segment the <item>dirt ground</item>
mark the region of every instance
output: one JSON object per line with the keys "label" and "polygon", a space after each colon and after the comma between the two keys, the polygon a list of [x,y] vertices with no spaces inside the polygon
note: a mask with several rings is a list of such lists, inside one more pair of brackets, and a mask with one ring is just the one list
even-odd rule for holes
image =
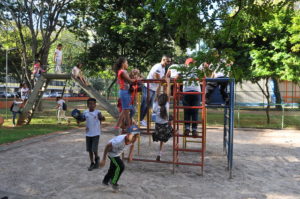
{"label": "dirt ground", "polygon": [[[124,199],[135,198],[171,199],[176,198],[185,199],[189,198],[224,199],[300,199],[300,131],[290,130],[235,129],[234,142],[233,180],[228,178],[226,158],[223,153],[222,142],[222,128],[208,129],[204,176],[199,175],[200,167],[181,166],[177,167],[175,174],[172,174],[172,165],[140,162],[126,163],[126,168],[119,182],[121,189],[119,193],[113,193],[111,188],[106,188],[101,185],[102,178],[109,167],[108,163],[104,168],[91,171],[86,170],[89,165],[88,155],[85,149],[85,137],[83,129],[72,130],[67,132],[37,137],[14,143],[0,146],[0,198],[6,196],[10,199],[92,199],[96,198],[107,199],[120,198]],[[158,149],[158,143],[148,144],[148,136],[142,138],[141,151],[141,157],[154,159]],[[111,131],[112,127],[104,127],[100,142],[99,151],[102,156],[104,146],[113,136]],[[171,160],[171,139],[166,145],[162,160]],[[181,156],[187,160],[192,161],[198,158],[195,154],[186,153]],[[191,147],[197,144],[189,143]]]}

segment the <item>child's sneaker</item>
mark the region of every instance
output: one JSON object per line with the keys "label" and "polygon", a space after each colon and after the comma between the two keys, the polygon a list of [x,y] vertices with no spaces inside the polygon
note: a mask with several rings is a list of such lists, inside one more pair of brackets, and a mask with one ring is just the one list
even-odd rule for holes
{"label": "child's sneaker", "polygon": [[107,182],[102,181],[102,185],[107,187],[108,185],[109,187],[109,183]]}
{"label": "child's sneaker", "polygon": [[140,125],[143,126],[147,127],[145,126],[147,126],[147,122],[145,120],[141,120],[143,121],[140,121]]}
{"label": "child's sneaker", "polygon": [[94,168],[95,164],[93,163],[92,162],[88,168],[88,171],[92,171]]}
{"label": "child's sneaker", "polygon": [[160,161],[160,156],[159,154],[156,158],[156,161]]}
{"label": "child's sneaker", "polygon": [[114,192],[119,192],[120,191],[119,186],[118,184],[114,184],[113,183],[112,188]]}

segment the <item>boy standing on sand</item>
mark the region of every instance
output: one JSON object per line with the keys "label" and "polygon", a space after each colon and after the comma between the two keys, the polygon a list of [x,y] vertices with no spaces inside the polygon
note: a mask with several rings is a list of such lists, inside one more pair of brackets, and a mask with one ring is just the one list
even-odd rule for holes
{"label": "boy standing on sand", "polygon": [[90,171],[99,167],[99,161],[100,159],[98,155],[98,148],[99,140],[101,132],[101,121],[105,121],[105,118],[101,113],[99,110],[95,109],[96,107],[96,99],[90,97],[87,101],[87,105],[88,109],[83,113],[84,119],[86,122],[86,149],[89,153],[89,155],[91,163],[88,169],[88,171]]}
{"label": "boy standing on sand", "polygon": [[123,162],[120,156],[123,152],[125,149],[125,147],[131,144],[128,158],[128,162],[132,161],[133,154],[134,144],[133,144],[136,140],[139,134],[128,133],[126,134],[120,135],[115,137],[109,141],[109,142],[106,146],[104,151],[102,160],[100,163],[100,167],[101,167],[105,166],[106,160],[107,155],[111,161],[109,169],[102,182],[103,185],[108,186],[110,182],[114,191],[118,191],[119,189],[118,181],[125,167]]}

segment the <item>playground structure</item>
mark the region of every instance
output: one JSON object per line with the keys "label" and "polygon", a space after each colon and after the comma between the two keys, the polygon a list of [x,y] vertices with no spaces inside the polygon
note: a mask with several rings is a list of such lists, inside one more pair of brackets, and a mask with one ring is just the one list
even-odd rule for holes
{"label": "playground structure", "polygon": [[[205,152],[206,150],[206,135],[207,131],[206,126],[207,109],[214,108],[224,108],[224,120],[223,143],[223,149],[227,158],[227,164],[229,172],[229,177],[232,178],[233,150],[233,132],[234,110],[234,79],[224,78],[213,79],[205,78],[200,82],[201,88],[201,92],[181,92],[179,89],[181,84],[175,80],[171,80],[174,85],[173,94],[173,106],[173,127],[174,131],[173,138],[173,161],[159,161],[148,159],[133,158],[134,161],[140,161],[173,164],[173,172],[175,172],[175,165],[201,166],[201,174],[203,174]],[[100,93],[90,86],[85,85],[70,74],[43,74],[38,81],[37,81],[33,90],[23,109],[18,121],[18,125],[29,124],[34,114],[34,113],[40,102],[43,94],[51,80],[58,79],[72,80],[78,83],[81,88],[90,96],[95,98],[98,102],[100,107],[104,109],[115,118],[117,118],[119,113],[116,108],[111,106]],[[207,82],[229,82],[229,92],[230,100],[228,106],[219,101],[211,104],[206,104],[205,99],[205,88]],[[199,136],[183,136],[181,125],[185,123],[196,123],[201,124],[201,131]],[[200,106],[183,106],[180,104],[182,95],[191,95],[193,94],[197,94],[201,95],[201,101]],[[180,118],[184,109],[198,109],[201,115],[199,121],[185,121]],[[198,162],[186,162],[179,158],[183,153],[181,152],[198,154],[199,160]],[[150,128],[151,124],[150,113],[148,110],[147,115],[147,129],[141,129],[141,133],[149,136],[149,144],[151,144],[151,136],[154,129]],[[163,83],[165,80],[141,80],[141,82],[146,83],[148,88],[150,83]],[[188,148],[187,143],[197,143],[197,148]],[[140,152],[141,137],[139,135],[138,146],[138,156]],[[140,97],[138,94],[137,107],[140,107]],[[138,111],[138,121],[140,117],[140,111]],[[149,104],[149,96],[147,100]],[[179,145],[182,141],[182,146]]]}
{"label": "playground structure", "polygon": [[[84,84],[79,80],[70,74],[42,74],[38,81],[35,84],[34,88],[21,113],[17,123],[18,125],[29,124],[34,115],[35,112],[37,107],[38,107],[44,92],[45,92],[50,81],[54,79],[58,79],[71,80],[71,79],[77,83],[88,95],[96,99],[100,107],[104,109],[115,118],[118,118],[118,114],[119,114],[116,108],[111,106],[105,99],[103,96],[101,96],[99,92],[92,87],[91,86],[87,86]],[[62,95],[63,97],[63,92]]]}
{"label": "playground structure", "polygon": [[[201,166],[201,174],[203,174],[205,152],[206,150],[206,138],[207,130],[206,125],[207,109],[214,108],[224,108],[223,150],[227,158],[227,166],[229,173],[229,178],[232,178],[233,152],[234,115],[234,79],[226,78],[219,78],[215,79],[209,78],[205,78],[200,82],[201,88],[201,92],[181,92],[179,89],[181,84],[175,80],[171,80],[174,85],[173,94],[173,127],[174,131],[173,138],[173,161],[160,161],[149,159],[133,158],[133,161],[137,161],[161,163],[173,164],[173,174],[175,171],[175,165]],[[228,82],[229,93],[230,99],[228,104],[226,105],[224,101],[212,102],[212,104],[206,104],[205,94],[206,82]],[[201,124],[201,131],[199,136],[187,136],[183,135],[181,125],[185,123],[196,123]],[[201,95],[201,101],[200,106],[182,106],[180,99],[182,95],[191,95],[193,94],[197,94]],[[185,121],[181,119],[181,114],[183,109],[198,109],[201,116],[198,121]],[[199,155],[198,163],[192,162],[186,162],[180,159],[180,154],[183,152],[191,152]],[[141,129],[141,133],[149,136],[149,146],[151,143],[151,136],[154,129],[150,128],[151,124],[150,110],[147,113],[147,129]],[[147,84],[148,92],[148,96],[149,96],[149,83],[163,83],[164,80],[155,80],[143,80],[141,81]],[[188,148],[187,144],[188,142],[197,143],[197,148]],[[138,139],[138,155],[140,155],[140,148],[141,138]],[[140,96],[138,96],[137,107],[140,105]],[[140,112],[138,109],[138,122],[139,124]],[[220,90],[216,87],[214,93]],[[147,97],[148,105],[150,102],[148,97]],[[179,146],[182,140],[182,147]]]}

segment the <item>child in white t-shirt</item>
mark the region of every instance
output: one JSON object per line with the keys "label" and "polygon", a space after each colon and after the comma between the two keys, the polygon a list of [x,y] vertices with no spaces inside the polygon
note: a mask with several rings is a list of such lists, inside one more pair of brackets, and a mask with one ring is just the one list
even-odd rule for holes
{"label": "child in white t-shirt", "polygon": [[56,109],[57,107],[57,116],[58,124],[61,124],[61,119],[63,119],[67,121],[69,125],[70,121],[66,116],[65,114],[66,110],[66,106],[65,101],[61,98],[63,97],[58,97],[56,98],[57,104]]}
{"label": "child in white t-shirt", "polygon": [[[166,77],[167,87],[167,93],[163,93],[157,96],[157,98],[155,99],[153,111],[156,115],[155,122],[155,130],[153,134],[152,135],[153,141],[160,141],[160,145],[159,152],[156,159],[159,162],[162,154],[163,143],[166,142],[172,137],[173,129],[169,121],[169,112],[170,92],[170,79]],[[159,93],[160,87],[158,87],[157,95]]]}
{"label": "child in white t-shirt", "polygon": [[26,83],[24,83],[21,88],[20,90],[21,96],[21,98],[24,103],[25,104],[28,99],[30,93],[30,89],[28,87]]}
{"label": "child in white t-shirt", "polygon": [[133,155],[134,144],[133,144],[137,139],[139,134],[128,133],[126,134],[120,135],[115,137],[109,141],[104,150],[102,161],[100,163],[100,167],[101,167],[105,166],[107,155],[111,161],[109,169],[104,178],[102,182],[103,185],[108,186],[110,182],[114,191],[118,191],[119,187],[118,182],[121,175],[125,168],[124,164],[121,158],[120,157],[126,147],[130,145],[130,150],[128,158],[128,162],[131,162]]}
{"label": "child in white t-shirt", "polygon": [[90,159],[91,163],[88,169],[90,171],[99,167],[99,163],[100,159],[98,155],[98,148],[99,140],[101,132],[101,121],[105,121],[105,118],[101,113],[99,110],[95,109],[96,107],[96,99],[90,97],[87,101],[87,105],[88,109],[83,114],[84,119],[86,122],[86,149],[89,154]]}

